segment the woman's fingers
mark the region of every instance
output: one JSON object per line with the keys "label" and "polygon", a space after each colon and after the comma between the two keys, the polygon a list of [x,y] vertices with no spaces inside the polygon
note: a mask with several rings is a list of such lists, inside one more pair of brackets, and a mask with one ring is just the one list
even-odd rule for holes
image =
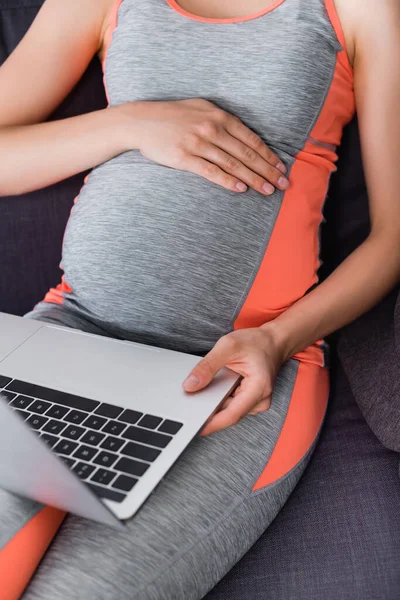
{"label": "woman's fingers", "polygon": [[264,379],[252,378],[248,378],[243,380],[240,386],[233,397],[229,398],[220,411],[213,415],[202,431],[200,435],[205,436],[229,427],[236,424],[251,411],[254,410],[255,406],[264,399],[266,383]]}
{"label": "woman's fingers", "polygon": [[269,410],[271,403],[271,399],[269,398],[265,398],[262,400],[257,404],[255,406],[249,413],[249,415],[256,415],[266,411]]}
{"label": "woman's fingers", "polygon": [[[222,132],[219,139],[218,144],[228,155],[235,158],[248,168],[251,172],[257,174],[275,187],[283,191],[287,189],[290,185],[289,181],[274,164],[279,160],[274,154],[272,162],[268,161],[265,157],[261,156],[257,151],[236,138],[228,132]],[[271,151],[261,141],[261,143],[268,151],[266,154]]]}
{"label": "woman's fingers", "polygon": [[185,170],[189,171],[202,177],[213,183],[232,191],[239,192],[244,192],[248,189],[246,184],[236,177],[227,173],[214,163],[206,160],[197,156],[189,156],[186,158],[184,166]]}
{"label": "woman's fingers", "polygon": [[205,121],[200,124],[196,133],[186,137],[185,141],[186,149],[191,155],[198,156],[219,167],[253,189],[265,195],[271,195],[276,189],[285,190],[291,185],[283,173],[287,169],[280,160],[257,135],[245,126],[240,120],[224,111],[219,111],[214,116],[215,121]]}
{"label": "woman's fingers", "polygon": [[[204,159],[218,166],[225,172],[233,176],[237,179],[256,191],[266,195],[270,195],[275,191],[275,187],[271,182],[271,178],[276,183],[282,175],[279,171],[267,163],[254,151],[248,148],[247,153],[244,145],[225,132],[220,134],[215,144],[207,141],[200,141],[197,146],[196,153],[199,157]],[[243,161],[236,157],[241,154]]]}
{"label": "woman's fingers", "polygon": [[286,167],[279,158],[257,134],[246,126],[239,118],[233,115],[226,113],[225,128],[228,133],[256,152],[267,162],[278,169],[282,173],[284,174],[288,171]]}

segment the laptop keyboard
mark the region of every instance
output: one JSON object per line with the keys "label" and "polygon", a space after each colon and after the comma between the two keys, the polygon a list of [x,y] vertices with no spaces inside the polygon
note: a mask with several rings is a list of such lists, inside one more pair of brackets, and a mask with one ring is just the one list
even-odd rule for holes
{"label": "laptop keyboard", "polygon": [[98,496],[121,503],[135,485],[182,427],[182,423],[104,403],[43,387],[0,375],[0,395],[5,398],[9,405],[39,436]]}

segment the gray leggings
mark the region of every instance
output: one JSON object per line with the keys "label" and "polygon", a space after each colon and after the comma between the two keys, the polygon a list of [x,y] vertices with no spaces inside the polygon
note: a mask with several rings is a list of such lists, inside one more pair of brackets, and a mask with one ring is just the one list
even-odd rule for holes
{"label": "gray leggings", "polygon": [[[326,408],[327,397],[326,371],[320,367],[289,360],[282,368],[276,381],[271,409],[257,416],[246,417],[238,425],[208,437],[195,439],[123,532],[116,532],[98,524],[75,516],[67,516],[56,537],[23,596],[25,600],[64,600],[68,599],[105,600],[200,600],[223,577],[254,543],[274,519],[296,485],[311,455],[321,422],[315,418],[316,406]],[[41,507],[33,502],[16,498],[6,492],[0,492],[0,548],[5,546],[15,534]],[[29,317],[96,333],[104,333],[61,306],[41,304]]]}

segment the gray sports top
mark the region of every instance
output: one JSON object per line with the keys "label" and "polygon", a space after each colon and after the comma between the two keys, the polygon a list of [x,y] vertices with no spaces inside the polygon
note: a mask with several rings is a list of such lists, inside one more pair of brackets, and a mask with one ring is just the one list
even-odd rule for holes
{"label": "gray sports top", "polygon": [[[234,328],[257,326],[279,315],[317,283],[318,235],[323,205],[343,127],[354,113],[352,73],[343,45],[343,35],[332,0],[279,0],[267,9],[247,18],[218,20],[200,18],[183,11],[174,0],[117,0],[114,10],[116,24],[105,60],[105,80],[110,106],[138,100],[171,100],[201,97],[236,115],[262,138],[289,168],[291,189],[266,197],[252,190],[237,195],[194,174],[162,166],[143,157],[139,151],[128,151],[93,169],[81,191],[70,218],[65,234],[62,261],[65,278],[61,285],[47,294],[46,301],[59,303],[99,325],[110,335],[194,353],[207,352],[220,337]],[[313,346],[299,357],[320,362],[319,348]]]}

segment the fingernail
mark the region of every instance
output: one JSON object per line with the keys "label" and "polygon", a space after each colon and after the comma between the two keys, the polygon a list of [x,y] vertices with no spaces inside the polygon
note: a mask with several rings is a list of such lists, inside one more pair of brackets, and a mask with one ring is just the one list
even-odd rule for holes
{"label": "fingernail", "polygon": [[264,183],[262,187],[262,190],[268,195],[270,195],[274,193],[275,189],[272,185],[268,183]]}
{"label": "fingernail", "polygon": [[290,185],[289,181],[284,177],[280,177],[278,180],[278,184],[280,188],[284,189],[288,189],[288,188]]}
{"label": "fingernail", "polygon": [[198,377],[194,375],[189,375],[185,381],[184,380],[183,386],[189,388],[194,387],[198,385],[200,381]]}
{"label": "fingernail", "polygon": [[283,173],[285,174],[287,171],[287,170],[286,166],[282,163],[278,163],[276,167],[279,170]]}
{"label": "fingernail", "polygon": [[244,192],[247,190],[247,186],[243,183],[242,182],[238,182],[236,185],[236,187],[239,191]]}

